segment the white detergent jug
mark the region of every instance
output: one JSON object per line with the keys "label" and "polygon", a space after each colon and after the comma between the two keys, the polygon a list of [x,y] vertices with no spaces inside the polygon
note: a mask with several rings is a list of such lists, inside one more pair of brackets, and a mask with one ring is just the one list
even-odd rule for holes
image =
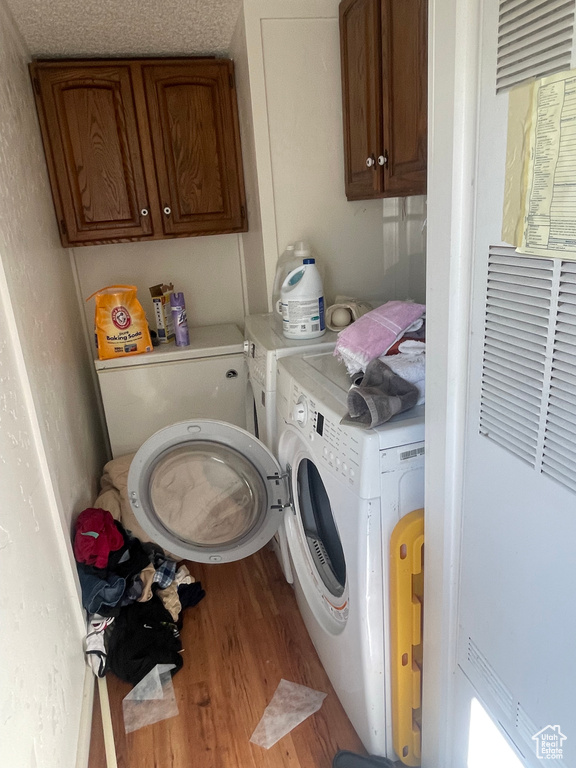
{"label": "white detergent jug", "polygon": [[321,278],[313,258],[305,259],[302,265],[291,271],[287,276],[282,285],[281,294],[281,302],[283,326],[283,336],[292,339],[309,339],[319,337],[325,333],[324,305],[324,296]]}

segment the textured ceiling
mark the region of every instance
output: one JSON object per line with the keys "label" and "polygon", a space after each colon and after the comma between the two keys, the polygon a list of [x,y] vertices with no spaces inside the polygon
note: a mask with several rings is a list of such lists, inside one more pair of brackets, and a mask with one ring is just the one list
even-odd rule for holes
{"label": "textured ceiling", "polygon": [[90,0],[6,0],[31,53],[35,56],[81,57],[96,56],[111,56],[219,53],[227,52],[238,15],[242,0]]}

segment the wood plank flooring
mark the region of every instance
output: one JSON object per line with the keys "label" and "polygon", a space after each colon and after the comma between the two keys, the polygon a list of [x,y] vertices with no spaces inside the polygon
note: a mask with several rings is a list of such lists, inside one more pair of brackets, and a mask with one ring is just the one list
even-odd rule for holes
{"label": "wood plank flooring", "polygon": [[[274,553],[266,549],[256,555],[236,563],[215,565],[187,564],[191,573],[202,582],[207,595],[199,605],[185,610],[182,637],[184,649],[184,667],[172,678],[179,709],[179,716],[125,735],[122,717],[122,700],[132,687],[109,674],[107,678],[119,768],[330,768],[335,754],[340,748],[366,754],[327,678],[298,611],[293,591],[284,579]],[[249,738],[282,678],[327,693],[321,709],[268,750],[250,743]],[[89,768],[106,768],[98,702],[96,700]]]}

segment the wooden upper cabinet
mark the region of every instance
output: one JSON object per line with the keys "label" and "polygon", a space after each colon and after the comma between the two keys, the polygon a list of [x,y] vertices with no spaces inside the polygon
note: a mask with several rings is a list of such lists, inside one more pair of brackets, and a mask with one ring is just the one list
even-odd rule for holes
{"label": "wooden upper cabinet", "polygon": [[214,60],[199,68],[193,64],[177,66],[161,65],[144,65],[142,69],[161,208],[163,212],[163,229],[166,234],[185,234],[240,230],[243,226],[242,171],[237,161],[240,151],[237,123],[235,92],[232,87],[233,79],[232,61]]}
{"label": "wooden upper cabinet", "polygon": [[40,61],[30,64],[46,156],[63,246],[245,231],[247,227],[233,64],[229,60],[208,59],[127,60],[119,61]]}
{"label": "wooden upper cabinet", "polygon": [[56,67],[31,64],[37,98],[41,98],[42,108],[39,113],[63,245],[89,243],[102,238],[127,238],[149,236],[152,231],[151,218],[141,215],[141,211],[149,206],[133,96],[131,72],[128,66],[113,65],[97,67]]}
{"label": "wooden upper cabinet", "polygon": [[345,190],[349,200],[426,194],[427,98],[427,0],[343,0],[340,4],[340,27],[344,133]]}

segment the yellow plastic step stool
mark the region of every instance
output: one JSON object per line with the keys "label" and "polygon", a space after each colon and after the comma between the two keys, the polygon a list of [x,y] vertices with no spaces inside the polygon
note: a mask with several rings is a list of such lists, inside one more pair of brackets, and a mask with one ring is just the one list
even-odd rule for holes
{"label": "yellow plastic step stool", "polygon": [[400,760],[407,766],[419,766],[421,757],[421,700],[422,678],[422,630],[424,586],[423,575],[424,541],[424,509],[418,509],[404,516],[394,528],[390,542],[390,606],[391,652],[392,714],[393,746]]}

